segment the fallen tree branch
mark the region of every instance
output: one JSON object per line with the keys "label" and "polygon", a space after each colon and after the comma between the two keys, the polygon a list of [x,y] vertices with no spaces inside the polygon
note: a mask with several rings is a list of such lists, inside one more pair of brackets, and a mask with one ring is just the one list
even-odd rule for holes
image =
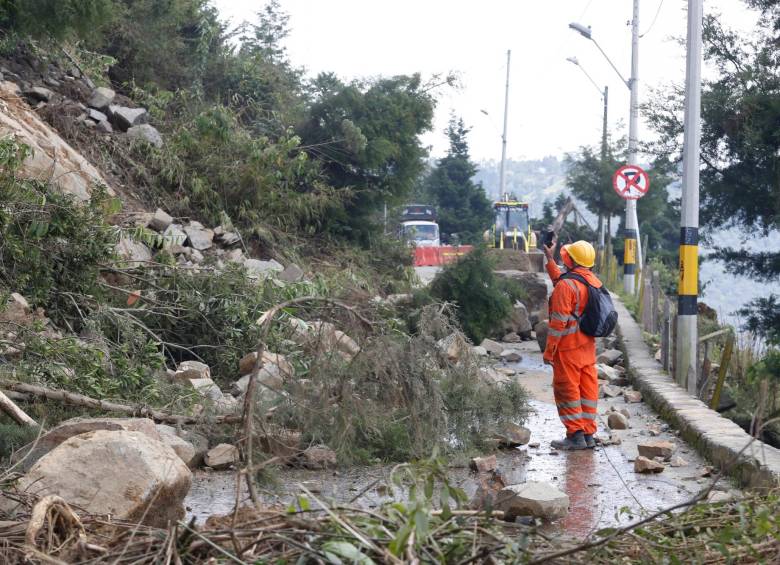
{"label": "fallen tree branch", "polygon": [[[83,395],[66,391],[47,388],[42,386],[0,379],[0,387],[12,391],[29,394],[38,397],[61,402],[71,405],[80,406],[102,410],[109,412],[116,412],[135,417],[146,417],[159,422],[184,425],[197,423],[205,419],[200,417],[171,414],[145,406],[134,406],[96,399]],[[230,414],[213,417],[214,423],[236,423],[241,421],[240,416]]]}
{"label": "fallen tree branch", "polygon": [[0,391],[0,410],[9,416],[18,424],[24,426],[38,427],[37,422],[16,405],[6,394]]}

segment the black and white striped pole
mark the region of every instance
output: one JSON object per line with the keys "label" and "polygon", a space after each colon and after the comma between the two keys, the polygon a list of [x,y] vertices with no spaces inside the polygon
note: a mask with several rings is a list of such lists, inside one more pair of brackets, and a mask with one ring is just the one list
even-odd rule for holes
{"label": "black and white striped pole", "polygon": [[675,377],[676,381],[693,395],[697,395],[698,370],[698,329],[697,324],[698,304],[698,239],[699,217],[699,185],[701,118],[701,76],[703,0],[688,0],[688,19],[683,164],[683,183],[679,259],[679,274]]}

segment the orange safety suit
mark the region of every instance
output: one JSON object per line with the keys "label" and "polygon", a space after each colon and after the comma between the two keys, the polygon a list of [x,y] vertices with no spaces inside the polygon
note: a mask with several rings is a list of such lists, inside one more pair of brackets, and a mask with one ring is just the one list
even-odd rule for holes
{"label": "orange safety suit", "polygon": [[[597,427],[598,374],[595,367],[596,357],[594,337],[586,335],[579,330],[578,318],[584,312],[588,299],[588,288],[580,282],[572,279],[560,279],[561,271],[554,261],[548,261],[546,267],[555,287],[549,302],[549,327],[544,359],[553,365],[553,389],[557,410],[569,436],[580,430],[585,434],[595,434]],[[601,283],[591,270],[579,266],[572,269],[596,288],[601,287]]]}

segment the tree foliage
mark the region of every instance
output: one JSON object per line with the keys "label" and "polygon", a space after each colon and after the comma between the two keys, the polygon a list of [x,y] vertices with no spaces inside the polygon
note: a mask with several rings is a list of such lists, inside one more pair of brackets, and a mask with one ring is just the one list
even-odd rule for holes
{"label": "tree foliage", "polygon": [[0,0],[0,29],[15,32],[21,35],[30,35],[36,37],[51,37],[59,39],[74,37],[89,37],[94,35],[113,19],[114,0]]}
{"label": "tree foliage", "polygon": [[490,225],[492,218],[492,206],[481,184],[476,183],[472,180],[477,171],[476,165],[470,159],[467,137],[469,130],[461,120],[452,115],[446,132],[449,139],[449,149],[447,155],[438,161],[435,168],[429,173],[424,183],[424,193],[438,209],[438,222],[443,235],[458,234],[461,242],[468,243],[476,243],[481,241],[481,234]]}

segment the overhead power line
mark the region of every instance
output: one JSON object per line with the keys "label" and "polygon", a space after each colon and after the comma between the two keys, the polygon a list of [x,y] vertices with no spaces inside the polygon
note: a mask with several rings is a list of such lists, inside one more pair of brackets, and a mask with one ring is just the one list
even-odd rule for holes
{"label": "overhead power line", "polygon": [[648,29],[642,34],[638,37],[642,38],[648,34],[653,28],[658,18],[663,5],[665,0],[660,0],[656,13]]}

